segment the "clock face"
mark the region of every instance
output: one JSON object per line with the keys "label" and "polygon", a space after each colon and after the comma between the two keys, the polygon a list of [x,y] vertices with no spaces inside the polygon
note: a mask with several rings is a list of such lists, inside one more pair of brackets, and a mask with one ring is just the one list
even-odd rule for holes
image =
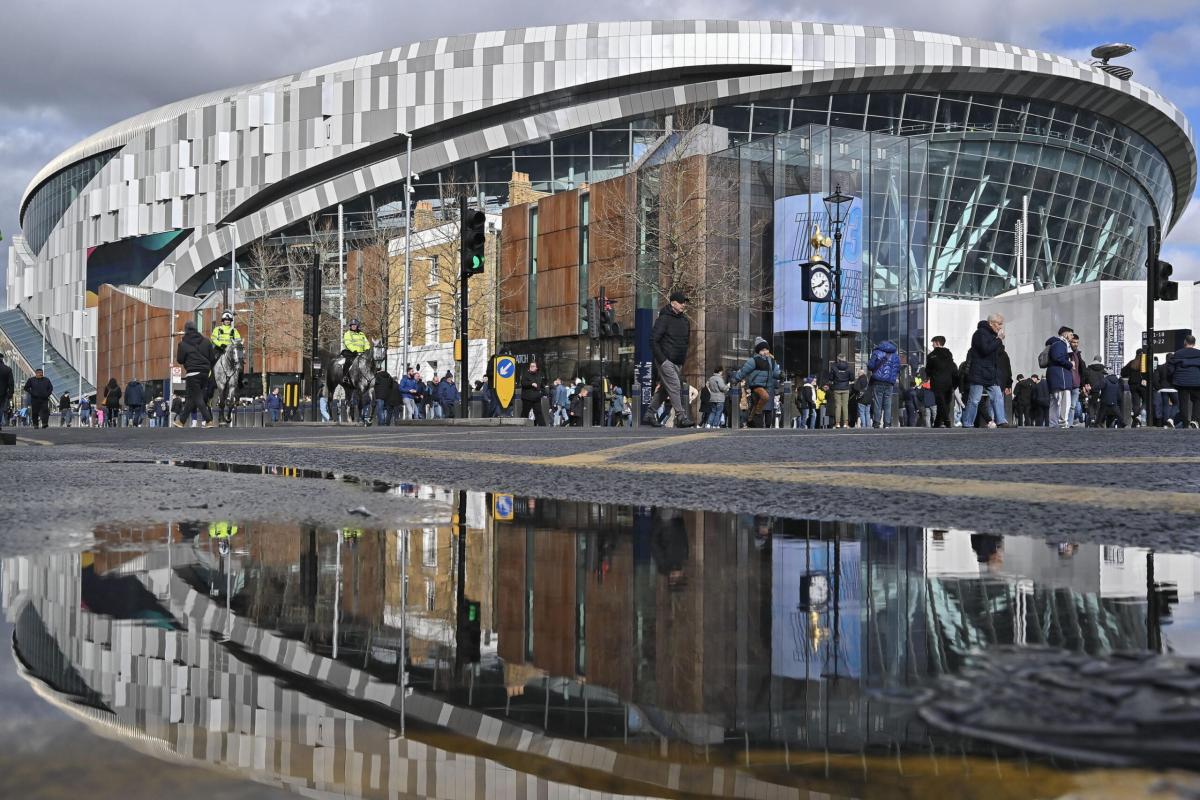
{"label": "clock face", "polygon": [[827,270],[821,269],[813,269],[810,274],[809,285],[810,292],[813,297],[818,300],[826,300],[832,295],[832,283],[830,274]]}

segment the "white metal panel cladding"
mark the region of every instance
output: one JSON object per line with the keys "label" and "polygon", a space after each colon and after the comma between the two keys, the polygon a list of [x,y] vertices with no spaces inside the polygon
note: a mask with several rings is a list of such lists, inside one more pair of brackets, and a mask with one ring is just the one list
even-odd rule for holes
{"label": "white metal panel cladding", "polygon": [[[166,260],[175,262],[179,286],[229,253],[229,244],[212,236],[213,227],[232,209],[276,183],[409,129],[417,134],[414,169],[430,173],[461,160],[638,115],[662,112],[679,102],[738,103],[787,89],[794,94],[918,90],[1030,95],[1086,108],[1114,119],[1145,137],[1167,159],[1174,183],[1173,218],[1181,214],[1197,183],[1194,138],[1184,114],[1154,91],[1062,57],[995,42],[900,29],[812,23],[705,20],[562,25],[471,34],[415,43],[271,80],[202,95],[152,110],[107,128],[59,155],[35,176],[21,202],[27,215],[37,188],[64,168],[118,147],[122,156],[104,164],[57,221],[35,256],[37,268],[83,280],[87,249],[120,237],[178,227],[195,229]],[[403,176],[403,158],[386,158],[330,180],[305,185],[238,223],[240,243],[289,225],[313,209],[296,196],[317,197],[323,206],[350,199],[366,175]],[[504,125],[482,118],[477,129],[446,139],[420,130],[462,114],[507,105]],[[30,312],[50,314],[52,327],[66,327],[67,311],[22,279]],[[520,115],[519,108],[562,90],[575,90],[556,110]],[[736,67],[746,76],[706,81],[668,70],[715,68]],[[588,99],[581,95],[593,83],[617,78],[627,88],[619,97]],[[133,205],[121,188],[125,180],[142,187]],[[652,90],[644,84],[672,75],[673,86]],[[166,276],[155,273],[144,283],[166,286]],[[164,174],[169,180],[167,198],[162,191]],[[772,71],[753,75],[755,66]]]}

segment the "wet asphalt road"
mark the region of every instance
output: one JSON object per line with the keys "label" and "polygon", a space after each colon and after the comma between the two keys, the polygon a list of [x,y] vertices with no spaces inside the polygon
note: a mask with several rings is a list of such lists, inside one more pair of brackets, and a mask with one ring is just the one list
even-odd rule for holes
{"label": "wet asphalt road", "polygon": [[8,479],[0,525],[0,555],[82,540],[98,522],[177,519],[294,519],[336,525],[365,522],[346,511],[364,504],[374,516],[371,524],[413,524],[430,510],[419,501],[371,493],[335,482],[202,472],[148,462],[165,459],[192,459],[326,469],[368,478],[610,503],[675,506],[744,513],[965,529],[1177,550],[1200,550],[1200,431],[1041,430],[741,431],[415,427],[377,428],[296,426],[207,430],[109,429],[21,430],[21,445],[0,449],[0,469]]}

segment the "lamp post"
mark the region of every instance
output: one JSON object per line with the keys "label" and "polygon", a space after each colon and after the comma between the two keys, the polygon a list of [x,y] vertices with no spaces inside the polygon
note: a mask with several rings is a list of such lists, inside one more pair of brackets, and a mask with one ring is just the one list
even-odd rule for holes
{"label": "lamp post", "polygon": [[841,186],[837,183],[834,193],[823,199],[835,240],[834,270],[835,342],[835,358],[841,354],[843,289],[842,284],[841,261],[843,228],[853,197],[841,193]]}
{"label": "lamp post", "polygon": [[237,299],[237,264],[236,260],[237,240],[237,235],[236,222],[222,223],[222,227],[228,227],[232,230],[231,267],[231,296],[230,309],[236,311]]}
{"label": "lamp post", "polygon": [[405,194],[404,198],[405,218],[405,253],[403,299],[404,305],[404,335],[402,345],[402,369],[406,371],[408,366],[410,341],[411,337],[410,330],[409,286],[410,282],[412,236],[411,223],[412,217],[411,210],[412,182],[412,134],[402,129],[396,131],[397,135],[404,136],[406,140]]}
{"label": "lamp post", "polygon": [[174,262],[164,265],[170,267],[171,273],[170,291],[171,295],[171,313],[168,328],[168,347],[166,381],[164,386],[163,399],[170,407],[173,391],[172,369],[175,350],[176,304],[176,266]]}

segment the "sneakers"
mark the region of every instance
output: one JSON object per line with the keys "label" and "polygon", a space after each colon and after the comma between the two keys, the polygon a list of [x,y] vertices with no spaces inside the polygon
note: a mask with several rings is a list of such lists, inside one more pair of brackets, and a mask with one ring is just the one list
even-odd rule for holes
{"label": "sneakers", "polygon": [[186,428],[185,424],[177,419],[172,422],[172,426],[178,428]]}
{"label": "sneakers", "polygon": [[1191,429],[1200,429],[1200,422],[1195,421],[1191,421],[1187,426]]}
{"label": "sneakers", "polygon": [[1175,429],[1175,425],[1174,421],[1170,419],[1164,420],[1163,428]]}
{"label": "sneakers", "polygon": [[675,428],[691,428],[696,426],[695,422],[691,420],[684,420],[684,421],[676,423]]}
{"label": "sneakers", "polygon": [[997,427],[997,425],[994,421],[990,421],[986,424],[988,429],[993,429]]}

